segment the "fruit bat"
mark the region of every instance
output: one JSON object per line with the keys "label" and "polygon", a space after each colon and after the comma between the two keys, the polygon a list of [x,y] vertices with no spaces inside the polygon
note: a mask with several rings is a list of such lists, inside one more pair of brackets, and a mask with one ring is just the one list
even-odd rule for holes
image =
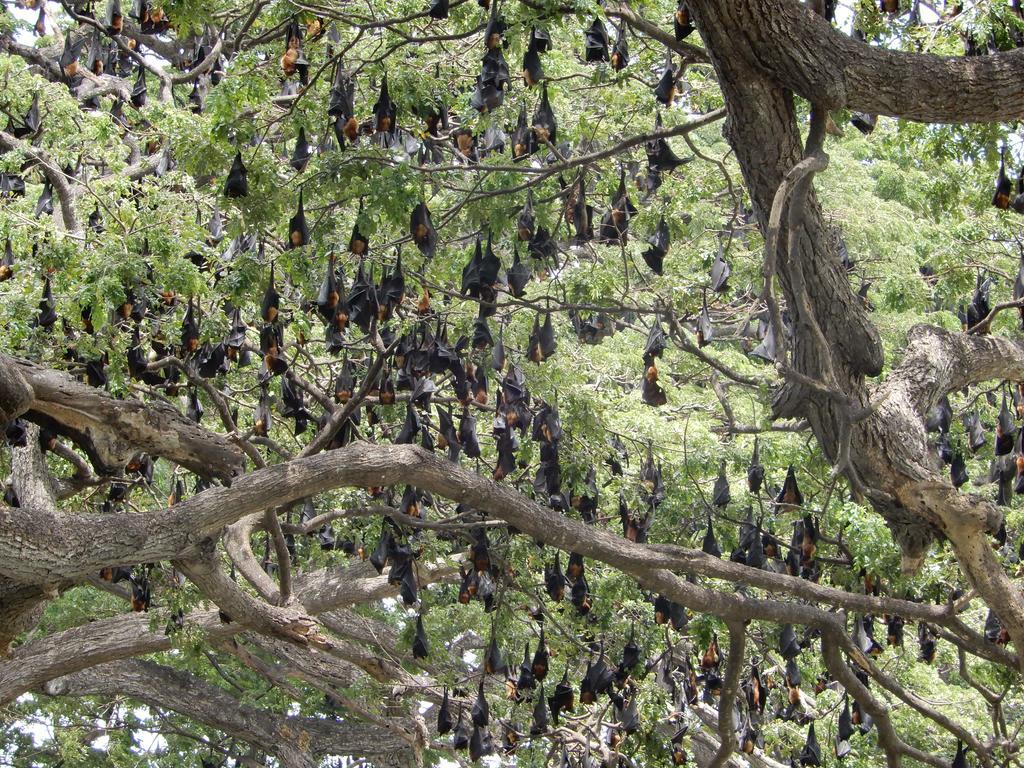
{"label": "fruit bat", "polygon": [[566,200],[566,219],[574,234],[574,242],[579,245],[592,239],[593,235],[592,223],[593,219],[593,207],[586,203],[586,186],[585,179],[581,176],[579,180],[573,187]]}
{"label": "fruit bat", "polygon": [[299,61],[302,57],[301,48],[301,30],[297,22],[294,20],[289,24],[286,36],[286,46],[285,51],[280,60],[282,71],[285,77],[289,77],[296,73]]}
{"label": "fruit bat", "polygon": [[764,538],[756,528],[755,528],[752,540],[747,547],[746,560],[746,564],[750,567],[759,569],[764,568],[767,561],[764,542]]}
{"label": "fruit bat", "polygon": [[899,615],[888,616],[887,627],[887,641],[888,645],[902,647],[904,634],[904,620]]}
{"label": "fruit bat", "polygon": [[481,72],[477,79],[476,87],[470,101],[472,107],[480,112],[486,112],[501,106],[504,100],[504,90],[510,80],[510,74],[508,66],[500,47],[488,49],[482,59],[481,66]]}
{"label": "fruit bat", "polygon": [[616,41],[612,49],[611,58],[611,65],[614,71],[621,71],[626,68],[629,62],[629,57],[628,42],[625,22],[619,26]]}
{"label": "fruit bat", "polygon": [[204,107],[204,93],[200,85],[200,81],[195,81],[188,97],[189,108],[193,114],[202,114]]}
{"label": "fruit bat", "polygon": [[269,395],[265,385],[261,385],[261,391],[254,414],[253,423],[253,428],[254,434],[262,437],[266,437],[272,426],[273,419],[270,404]]}
{"label": "fruit bat", "polygon": [[354,97],[355,93],[355,85],[352,78],[339,62],[335,70],[334,78],[329,96],[327,112],[328,116],[339,120],[341,128],[339,139],[339,143],[344,149],[344,140],[348,139],[350,143],[354,142],[358,135],[358,122],[355,117]]}
{"label": "fruit bat", "polygon": [[[414,659],[423,659],[428,657],[429,653],[429,647],[427,637],[423,626],[422,615],[418,615],[416,621],[415,635],[412,647],[412,650]],[[444,693],[447,695],[447,688]]]}
{"label": "fruit bat", "polygon": [[709,312],[705,295],[702,299],[702,306],[696,325],[696,334],[698,347],[702,348],[710,343],[714,337],[714,331],[713,326]]}
{"label": "fruit bat", "polygon": [[966,750],[960,740],[958,740],[956,752],[953,760],[951,764],[951,768],[968,768],[968,765],[966,757]]}
{"label": "fruit bat", "polygon": [[14,274],[15,258],[10,237],[8,237],[5,243],[4,254],[0,262],[0,282],[8,280],[12,278]]}
{"label": "fruit bat", "polygon": [[527,641],[523,650],[522,662],[519,666],[519,676],[515,679],[509,678],[506,682],[509,698],[517,702],[523,700],[523,691],[532,690],[538,682],[534,679],[534,668],[531,663],[529,651],[529,642]]}
{"label": "fruit bat", "polygon": [[507,139],[505,132],[497,125],[492,124],[487,127],[478,143],[479,158],[484,158],[490,154],[495,153],[499,154],[504,152]]}
{"label": "fruit bat", "polygon": [[533,116],[532,125],[534,135],[538,144],[549,143],[555,145],[557,138],[557,126],[555,117],[548,98],[547,86],[545,85],[542,91],[541,99]]}
{"label": "fruit bat", "polygon": [[29,109],[19,124],[11,120],[9,130],[15,138],[22,139],[30,137],[38,132],[41,126],[41,122],[39,104],[39,95],[35,94]]}
{"label": "fruit bat", "polygon": [[295,215],[290,218],[289,225],[289,240],[288,245],[289,249],[300,248],[310,243],[310,235],[304,211],[303,196],[303,191],[300,189],[297,211]]}
{"label": "fruit bat", "polygon": [[756,663],[752,663],[749,677],[742,686],[747,702],[747,706],[750,713],[762,714],[766,703],[767,693],[762,682],[760,672]]}
{"label": "fruit bat", "polygon": [[519,735],[512,725],[505,725],[504,730],[504,738],[503,753],[507,756],[513,756],[517,750]]}
{"label": "fruit bat", "polygon": [[851,747],[849,740],[854,732],[853,724],[851,718],[849,703],[848,698],[844,696],[843,707],[838,718],[837,731],[835,739],[835,753],[837,758],[841,760],[847,756],[851,751]]}
{"label": "fruit bat", "polygon": [[530,267],[521,260],[517,248],[514,251],[513,263],[507,271],[507,278],[509,289],[513,296],[517,298],[522,298],[525,294],[525,289],[531,278],[532,274]]}
{"label": "fruit bat", "polygon": [[718,293],[725,293],[728,289],[727,281],[731,273],[731,268],[725,260],[722,246],[720,245],[718,252],[711,266],[711,289]]}
{"label": "fruit bat", "polygon": [[[533,153],[536,149],[536,141],[532,127],[528,123],[525,103],[520,110],[516,127],[512,135],[512,155],[513,161],[521,160]],[[520,233],[520,239],[529,241],[530,237],[523,237]],[[530,236],[532,237],[532,222],[531,220]]]}
{"label": "fruit bat", "polygon": [[229,172],[225,182],[224,193],[226,197],[233,198],[246,197],[248,194],[248,189],[247,170],[243,162],[242,157],[240,152],[236,152]]}
{"label": "fruit bat", "polygon": [[424,202],[420,202],[414,209],[411,215],[410,226],[410,233],[413,241],[426,259],[431,259],[435,252],[437,236],[432,223],[429,210]]}
{"label": "fruit bat", "polygon": [[392,134],[397,128],[396,118],[397,114],[397,107],[389,95],[388,76],[385,72],[382,80],[378,98],[372,109],[375,120],[374,128],[377,133]]}
{"label": "fruit bat", "polygon": [[998,642],[1001,631],[1001,625],[999,619],[993,611],[989,609],[984,625],[984,636],[986,641],[994,644]]}
{"label": "fruit bat", "polygon": [[449,0],[432,0],[429,4],[427,13],[432,19],[439,20],[447,19],[449,15]]}
{"label": "fruit bat", "polygon": [[799,758],[801,766],[821,766],[821,750],[816,737],[814,723],[810,723],[805,743]]}
{"label": "fruit bat", "polygon": [[316,509],[312,497],[307,497],[303,502],[303,507],[300,518],[300,525],[307,528],[309,524],[317,515]]}
{"label": "fruit bat", "polygon": [[22,177],[14,173],[0,172],[0,197],[4,197],[25,196],[25,183]]}
{"label": "fruit bat", "polygon": [[640,661],[641,655],[641,650],[635,639],[635,627],[631,626],[631,630],[630,635],[623,649],[617,680],[624,682],[629,673],[633,670]]}
{"label": "fruit bat", "polygon": [[341,291],[338,282],[334,256],[332,254],[329,258],[325,276],[320,286],[316,303],[318,311],[325,322],[329,323],[333,321],[337,313],[341,296]]}
{"label": "fruit bat", "polygon": [[801,649],[796,636],[794,628],[791,624],[784,624],[780,634],[779,645],[779,651],[785,660],[795,659],[799,654]]}
{"label": "fruit bat", "polygon": [[1001,148],[1000,155],[1000,165],[995,184],[995,189],[992,201],[992,205],[1000,209],[1006,209],[1010,206],[1012,188],[1012,184],[1006,173],[1005,164],[1005,145]]}
{"label": "fruit bat", "polygon": [[677,631],[684,629],[688,622],[685,608],[681,605],[670,600],[662,595],[658,595],[655,600],[654,604],[655,616],[655,623],[660,625],[667,624]]}
{"label": "fruit bat", "polygon": [[540,313],[535,316],[533,329],[530,336],[528,347],[528,358],[538,364],[543,362],[553,355],[557,348],[551,317],[551,313],[545,313],[543,326],[540,322]]}
{"label": "fruit bat", "polygon": [[51,186],[47,180],[43,186],[39,199],[37,201],[34,214],[37,219],[46,216],[52,215],[54,210],[53,201],[53,192]]}
{"label": "fruit bat", "polygon": [[566,585],[566,579],[561,569],[560,562],[560,553],[556,552],[554,564],[550,566],[545,563],[544,572],[545,589],[551,600],[558,602],[563,599]]}
{"label": "fruit bat", "polygon": [[557,253],[557,247],[547,228],[543,227],[538,227],[535,234],[531,239],[529,245],[529,252],[532,257],[540,261],[553,260]]}
{"label": "fruit bat", "polygon": [[[317,532],[318,543],[322,551],[331,551],[338,547],[334,533],[330,524],[324,524]],[[341,549],[345,552],[345,542],[342,542]],[[352,544],[349,540],[348,544],[351,548]],[[351,555],[351,550],[345,553]]]}
{"label": "fruit bat", "polygon": [[497,9],[498,3],[494,2],[491,7],[489,20],[484,32],[484,41],[486,49],[494,49],[499,47],[502,42],[502,37],[507,28],[507,26],[503,18],[498,15]]}
{"label": "fruit bat", "polygon": [[602,219],[598,236],[598,242],[605,244],[625,244],[627,240],[628,221],[636,213],[636,209],[628,197],[625,185],[625,173],[622,169],[617,191],[613,196],[610,209]]}
{"label": "fruit bat", "polygon": [[679,2],[675,11],[673,21],[675,40],[681,41],[688,37],[694,30],[688,6],[686,2]]}
{"label": "fruit bat", "polygon": [[702,551],[713,557],[720,558],[722,553],[717,541],[714,531],[710,514],[707,517],[707,528],[702,543]]}
{"label": "fruit bat", "polygon": [[811,515],[805,515],[803,520],[794,524],[793,550],[799,549],[801,556],[800,563],[805,568],[811,566],[816,550],[816,546],[819,535],[816,523]]}
{"label": "fruit bat", "polygon": [[59,64],[64,74],[69,80],[74,78],[78,73],[79,64],[78,60],[85,43],[84,37],[72,43],[71,33],[68,30],[65,35],[63,50],[59,58]]}
{"label": "fruit bat", "polygon": [[548,699],[548,704],[554,724],[558,726],[559,720],[559,716],[561,712],[572,712],[574,705],[574,693],[571,685],[568,680],[568,673],[567,669],[563,674],[563,678],[556,684],[553,694]]}
{"label": "fruit bat", "polygon": [[442,736],[447,734],[452,730],[453,724],[451,716],[448,689],[446,686],[444,689],[443,698],[438,710],[437,721],[437,733]]}
{"label": "fruit bat", "polygon": [[474,418],[470,412],[466,409],[461,416],[458,429],[458,441],[461,445],[467,457],[472,458],[478,458],[480,455],[480,448],[476,431],[476,423]]}
{"label": "fruit bat", "polygon": [[1022,167],[1018,175],[1018,176],[1015,188],[1015,195],[1011,203],[1011,206],[1016,213],[1024,213],[1024,167]]}
{"label": "fruit bat", "polygon": [[200,424],[204,411],[203,406],[199,400],[196,392],[193,388],[189,390],[187,398],[186,416],[192,421]]}
{"label": "fruit bat", "polygon": [[746,754],[752,754],[757,747],[763,748],[763,737],[753,723],[748,714],[740,730],[742,734],[739,741],[741,751]]}
{"label": "fruit bat", "polygon": [[468,749],[470,741],[469,729],[463,721],[463,712],[460,710],[457,722],[454,729],[453,736],[453,748],[456,750],[463,750]]}
{"label": "fruit bat", "polygon": [[131,601],[132,608],[134,612],[148,612],[151,605],[151,589],[149,581],[144,571],[137,576],[129,578],[132,590]]}
{"label": "fruit bat", "polygon": [[674,103],[677,93],[677,75],[673,64],[669,61],[666,66],[654,89],[654,96],[659,103],[667,107]]}
{"label": "fruit bat", "polygon": [[1006,394],[1004,390],[1002,397],[1002,403],[997,420],[995,446],[994,452],[997,457],[1009,454],[1014,451],[1014,444],[1017,434],[1017,429],[1013,415],[1008,407]]}
{"label": "fruit bat", "polygon": [[753,452],[747,472],[748,489],[751,493],[756,494],[761,490],[765,475],[765,470],[759,459],[759,438],[755,436]]}
{"label": "fruit bat", "polygon": [[669,228],[663,215],[654,231],[647,241],[649,247],[642,254],[643,259],[650,269],[657,275],[663,275],[663,262],[668,250],[670,241]]}
{"label": "fruit bat", "polygon": [[260,350],[263,355],[263,362],[265,370],[270,375],[276,375],[284,373],[287,369],[287,364],[280,355],[284,345],[284,329],[282,325],[276,324],[266,324],[260,330]]}
{"label": "fruit bat", "polygon": [[474,298],[479,298],[482,284],[481,278],[482,244],[479,238],[477,238],[473,254],[462,270],[462,277],[460,289],[460,294]]}
{"label": "fruit bat", "polygon": [[478,689],[478,693],[470,712],[472,723],[478,727],[486,727],[489,723],[489,706],[483,692],[483,680],[481,680]]}
{"label": "fruit bat", "polygon": [[480,727],[474,724],[471,734],[468,748],[470,760],[475,763],[485,754],[484,739]]}
{"label": "fruit bat", "polygon": [[383,569],[390,559],[392,551],[397,547],[392,529],[394,527],[386,517],[382,524],[380,537],[374,550],[369,557],[369,561],[380,575],[383,573]]}
{"label": "fruit bat", "polygon": [[873,132],[877,124],[877,115],[861,112],[853,112],[851,118],[850,123],[864,135],[868,135]]}
{"label": "fruit bat", "polygon": [[604,659],[604,650],[602,646],[596,661],[592,662],[588,660],[588,666],[580,688],[580,701],[584,704],[591,704],[595,703],[599,695],[607,693],[613,684],[615,676],[613,670],[609,668]]}
{"label": "fruit bat", "polygon": [[545,639],[543,626],[542,626],[537,647],[532,660],[532,672],[535,680],[542,682],[546,676],[548,669],[548,651]]}
{"label": "fruit bat", "polygon": [[[650,168],[654,171],[667,173],[684,164],[688,163],[693,158],[682,159],[676,156],[664,138],[649,139],[645,144],[645,151]],[[664,130],[661,115],[657,111],[655,122],[655,133]]]}
{"label": "fruit bat", "polygon": [[[634,733],[639,730],[640,722],[637,697],[634,691],[631,690],[622,697],[614,701],[616,718],[623,733],[627,735]],[[612,739],[617,742],[620,738],[617,732],[613,732]]]}
{"label": "fruit bat", "polygon": [[581,615],[586,615],[591,609],[591,600],[588,585],[584,576],[582,574],[573,582],[570,594],[570,600],[574,606]]}
{"label": "fruit bat", "polygon": [[484,670],[486,674],[504,675],[507,671],[507,666],[498,646],[496,636],[492,625],[491,638],[485,655],[484,666]]}
{"label": "fruit bat", "polygon": [[609,62],[609,38],[603,21],[599,18],[595,18],[591,26],[585,33],[585,62],[590,63]]}
{"label": "fruit bat", "polygon": [[261,316],[264,321],[268,323],[273,323],[278,319],[279,311],[280,297],[275,287],[274,270],[272,265],[267,288],[262,299],[261,308]]}
{"label": "fruit bat", "polygon": [[530,736],[539,736],[545,734],[548,729],[548,718],[547,703],[544,694],[542,683],[537,691],[530,730]]}
{"label": "fruit bat", "polygon": [[45,35],[47,30],[46,25],[46,8],[45,3],[39,5],[39,12],[36,21],[33,26],[33,31],[37,37],[41,37]]}
{"label": "fruit bat", "polygon": [[523,80],[527,87],[531,87],[540,83],[544,77],[543,69],[539,51],[532,38],[523,57],[522,70]]}
{"label": "fruit bat", "polygon": [[719,473],[714,485],[712,502],[715,506],[720,508],[728,506],[731,500],[731,495],[730,488],[726,472],[726,462],[724,459],[720,461]]}
{"label": "fruit bat", "polygon": [[290,162],[291,167],[297,172],[300,173],[305,169],[312,153],[312,149],[306,138],[304,127],[300,127],[293,152]]}
{"label": "fruit bat", "polygon": [[493,251],[491,234],[488,233],[487,243],[479,262],[479,276],[482,294],[493,293],[493,289],[499,285],[500,281],[501,262]]}
{"label": "fruit bat", "polygon": [[986,441],[983,427],[978,413],[976,410],[963,415],[963,422],[968,441],[968,447],[974,453],[984,446]]}
{"label": "fruit bat", "polygon": [[[517,218],[517,239],[528,242],[534,238],[536,227],[536,219],[533,200],[533,191],[531,187],[527,192],[525,203]],[[526,125],[525,105],[520,112],[520,124],[523,129],[529,131]],[[1024,259],[1022,259],[1021,275],[1024,275]],[[1024,277],[1021,277],[1022,284],[1024,284]],[[517,127],[517,133],[521,130]],[[532,137],[532,131],[528,134]]]}
{"label": "fruit bat", "polygon": [[798,486],[793,465],[789,465],[783,486],[776,500],[776,504],[792,506],[801,506],[803,503],[803,497]]}
{"label": "fruit bat", "polygon": [[136,109],[140,109],[146,105],[148,90],[146,79],[146,69],[140,65],[138,68],[138,73],[132,89],[130,99],[131,103]]}
{"label": "fruit bat", "polygon": [[854,638],[854,642],[859,644],[860,650],[865,654],[874,657],[879,656],[883,651],[882,647],[877,641],[874,636],[874,620],[872,616],[867,615],[855,623]]}

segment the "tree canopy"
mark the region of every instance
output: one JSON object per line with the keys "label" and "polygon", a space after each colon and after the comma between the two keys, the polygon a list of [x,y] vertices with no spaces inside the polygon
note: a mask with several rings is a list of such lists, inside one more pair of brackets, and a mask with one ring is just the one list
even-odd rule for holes
{"label": "tree canopy", "polygon": [[1024,168],[1018,122],[1024,117],[1024,9],[1004,0],[808,0],[248,0],[20,1],[0,5],[0,339],[0,478],[0,764],[15,766],[424,766],[476,762],[573,767],[901,765],[1021,765],[1024,495]]}

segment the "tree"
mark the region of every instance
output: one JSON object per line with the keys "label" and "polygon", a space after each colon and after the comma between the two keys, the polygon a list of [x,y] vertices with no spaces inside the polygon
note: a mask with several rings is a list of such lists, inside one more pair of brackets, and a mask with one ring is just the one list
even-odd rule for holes
{"label": "tree", "polygon": [[[853,765],[964,764],[1017,764],[1024,605],[1017,578],[1024,356],[1009,310],[1022,308],[1022,277],[1009,126],[1024,115],[1018,76],[1024,20],[1017,3],[858,3],[854,9],[790,0],[375,2],[245,2],[25,3],[1,15],[0,216],[6,355],[0,357],[0,421],[6,423],[6,494],[0,524],[0,700],[6,705],[5,752],[12,764],[313,765],[350,758],[403,766],[500,753],[507,760],[569,764],[819,765],[835,756]],[[992,211],[987,201],[998,141],[1003,140]],[[54,728],[53,737],[32,741],[32,721]],[[919,650],[903,650],[904,629],[917,634]]]}

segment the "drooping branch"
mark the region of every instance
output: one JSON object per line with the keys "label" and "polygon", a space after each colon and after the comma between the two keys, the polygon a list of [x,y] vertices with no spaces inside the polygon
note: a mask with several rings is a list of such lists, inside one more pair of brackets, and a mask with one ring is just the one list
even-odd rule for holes
{"label": "drooping branch", "polygon": [[[134,614],[99,620],[40,638],[15,649],[8,660],[0,661],[0,705],[48,680],[109,661],[154,653],[171,648],[174,640],[161,626],[169,615],[154,623],[152,615]],[[397,586],[389,584],[386,576],[378,576],[369,563],[361,562],[353,565],[322,569],[296,579],[296,598],[306,612],[320,617],[323,625],[340,631],[339,637],[351,636],[352,626],[346,614],[333,615],[333,610],[396,596],[399,590]],[[246,630],[246,626],[238,622],[224,624],[215,609],[191,612],[185,621],[214,643]],[[458,574],[455,568],[420,569],[420,585],[447,580]],[[6,592],[0,586],[0,618],[6,617],[6,608],[19,594]],[[386,668],[378,664],[372,667],[375,654],[361,650],[360,660],[376,671]],[[39,594],[38,587],[30,587],[30,596]]]}
{"label": "drooping branch", "polygon": [[278,757],[283,765],[306,768],[317,764],[315,758],[325,755],[347,755],[379,760],[386,765],[406,764],[413,759],[409,745],[378,726],[349,721],[280,715],[241,703],[221,688],[206,682],[194,675],[141,659],[104,664],[54,680],[45,686],[46,693],[55,696],[95,695],[132,698],[155,707],[169,709],[207,724]]}

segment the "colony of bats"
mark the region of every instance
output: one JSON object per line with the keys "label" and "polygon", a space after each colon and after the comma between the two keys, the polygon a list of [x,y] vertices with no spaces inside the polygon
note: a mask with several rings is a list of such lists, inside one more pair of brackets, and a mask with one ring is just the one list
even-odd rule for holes
{"label": "colony of bats", "polygon": [[[310,341],[288,327],[300,312],[317,319],[323,330],[323,349],[338,362],[329,394],[339,407],[362,398],[327,447],[370,436],[444,452],[451,461],[484,459],[495,481],[532,474],[529,490],[538,502],[601,526],[599,476],[627,476],[631,454],[616,436],[602,465],[585,467],[582,483],[566,483],[560,456],[565,437],[556,403],[530,393],[524,369],[557,360],[556,309],[536,311],[525,349],[506,348],[504,325],[492,327],[503,298],[524,299],[530,286],[561,267],[570,247],[624,247],[639,209],[686,162],[661,135],[644,143],[645,164],[623,163],[612,198],[596,202],[586,171],[563,179],[555,202],[538,203],[531,188],[522,199],[512,232],[478,232],[454,293],[479,308],[471,332],[456,337],[420,275],[446,244],[426,198],[409,210],[407,230],[385,258],[370,259],[371,240],[354,224],[345,253],[321,246],[301,185],[285,230],[270,235],[240,234],[224,242],[225,221],[217,208],[209,220],[207,243],[221,254],[191,253],[188,257],[216,283],[244,253],[268,265],[258,315],[225,302],[226,334],[216,339],[202,329],[209,307],[147,281],[124,286],[124,299],[114,307],[87,306],[78,318],[60,315],[50,274],[44,274],[35,326],[63,340],[67,361],[92,387],[108,387],[108,356],[79,356],[76,340],[91,333],[98,312],[118,328],[130,378],[168,396],[184,396],[187,417],[202,423],[205,411],[195,379],[220,383],[228,372],[250,370],[257,393],[250,435],[268,437],[285,422],[296,436],[325,425],[331,415],[312,401],[292,366],[292,347]],[[512,755],[523,740],[549,736],[565,714],[609,700],[615,712],[606,738],[614,749],[639,730],[645,715],[638,708],[638,680],[654,674],[672,701],[674,730],[665,748],[675,765],[686,764],[687,707],[720,697],[727,658],[715,635],[699,647],[673,642],[665,653],[641,646],[632,630],[622,647],[588,632],[595,605],[582,556],[544,551],[543,586],[548,603],[530,612],[537,639],[525,645],[521,664],[509,663],[493,625],[479,670],[453,698],[446,689],[436,717],[437,733],[474,759],[497,752]],[[479,134],[457,120],[448,103],[424,103],[405,113],[392,95],[387,74],[372,83],[342,61],[339,26],[306,13],[294,16],[285,27],[279,62],[283,98],[301,96],[320,66],[331,78],[320,137],[300,129],[281,159],[300,177],[314,156],[363,148],[400,149],[421,166],[454,162],[470,168],[498,156],[541,167],[570,160],[577,149],[566,140],[552,103],[544,62],[553,43],[542,22],[524,28],[506,23],[499,0],[480,0],[480,69],[467,99],[482,116],[500,108],[511,93],[521,100],[514,126],[491,121]],[[756,441],[747,473],[747,504],[727,554],[718,542],[735,499],[723,462],[696,534],[704,554],[817,582],[825,571],[817,556],[823,536],[816,512],[806,507],[792,465],[779,488],[770,484]],[[763,725],[778,718],[807,728],[803,749],[784,757],[794,765],[822,765],[826,760],[804,692],[839,686],[827,676],[803,680],[800,655],[814,652],[816,635],[785,625],[743,676],[733,718],[742,752],[764,748]],[[130,99],[90,97],[82,108],[106,109],[122,131],[140,130],[154,76],[129,54],[142,44],[126,34],[119,0],[99,11],[90,4],[67,6],[79,25],[66,31],[56,66],[72,94],[104,72],[131,81]],[[424,606],[416,565],[426,534],[387,516],[371,539],[338,538],[329,523],[312,534],[320,548],[366,559],[397,588],[405,607]],[[479,525],[455,542],[455,552],[465,552],[456,599],[494,611],[507,572],[501,554],[515,533]],[[1002,505],[1024,490],[1024,392],[1007,386],[1001,393],[990,476]],[[620,493],[617,503],[622,535],[644,544],[666,495],[660,465],[648,446],[635,469],[638,505]],[[580,61],[621,72],[631,66],[630,31],[598,17],[582,32]],[[590,651],[584,668],[570,660],[554,672],[545,636],[545,614],[552,611],[575,613]],[[657,366],[672,341],[654,314],[639,361],[638,398],[653,408],[669,403]],[[894,615],[856,617],[853,641],[869,657],[903,644],[904,619]],[[716,331],[707,297],[730,293],[731,265],[720,247],[706,279],[701,306],[691,324],[699,348],[712,343]],[[274,253],[299,249],[318,262],[322,277],[317,296],[299,300],[274,265]],[[938,451],[958,488],[968,481],[965,457],[949,438],[954,412],[945,399],[928,420]],[[840,760],[850,753],[852,740],[872,730],[871,716],[844,693],[830,752]],[[595,345],[637,317],[570,310],[567,318],[580,342]],[[684,71],[668,54],[649,96],[656,105],[655,135],[680,96]],[[113,479],[103,508],[116,512],[136,483],[153,483],[155,458],[140,454]],[[368,490],[408,518],[425,519],[434,501],[428,493],[410,486]],[[225,210],[251,194],[246,146],[238,146],[218,190]],[[965,331],[988,332],[992,276],[979,273],[975,292],[958,310]],[[134,611],[148,611],[153,597],[149,565],[103,569],[102,579],[130,584]],[[662,275],[673,244],[664,215],[644,237],[643,262],[654,276]],[[37,94],[27,111],[8,115],[8,134],[36,145],[48,128]],[[774,363],[777,340],[763,312],[743,329],[749,356]],[[144,36],[173,33],[174,21],[157,6],[138,0],[127,16]],[[219,56],[207,75],[195,79],[183,103],[202,114],[209,90],[231,75],[231,60]],[[692,617],[684,607],[653,593],[647,621],[684,634]],[[1024,170],[1014,187],[1002,158],[992,205],[1024,213]],[[0,199],[23,197],[37,172],[29,161],[21,172],[0,173]],[[0,265],[0,282],[35,268],[8,237]],[[514,706],[500,724],[490,715],[488,678],[499,678]],[[416,615],[410,654],[417,659],[431,659],[428,611]],[[977,409],[962,418],[969,452],[979,452],[990,442]],[[175,65],[184,72],[209,58],[213,40],[203,34]],[[926,623],[917,624],[920,660],[934,661],[938,636]],[[695,32],[684,1],[668,22],[678,42]],[[46,423],[39,438],[47,450],[63,437],[80,444],[88,438]],[[45,178],[34,212],[36,219],[54,214],[55,190]],[[504,56],[510,34],[526,41],[521,65],[513,70]],[[442,26],[451,11],[447,0],[431,0],[424,14]],[[27,425],[18,419],[5,428],[9,446],[25,445]],[[158,176],[174,163],[167,149],[154,140],[143,149],[159,157]],[[1009,639],[990,612],[984,637],[1000,645]],[[875,130],[877,116],[855,113],[850,123],[865,134]],[[865,593],[879,595],[880,580],[865,572],[858,578]],[[104,216],[97,204],[86,225],[96,234],[104,232]],[[883,14],[916,13],[892,0],[881,0]],[[167,503],[174,505],[187,494],[179,476]],[[536,444],[537,462],[522,461],[524,440]],[[1024,264],[1012,288],[1015,301],[1024,297]],[[47,7],[41,3],[35,30],[47,31]],[[306,500],[299,524],[317,516],[312,500]],[[952,766],[966,767],[966,751],[959,745]],[[198,477],[193,492],[208,488],[211,478]],[[1004,527],[996,544],[1012,550]],[[970,37],[967,54],[985,54]],[[365,340],[377,336],[380,342],[367,354]],[[287,535],[293,558],[298,559],[294,535]],[[478,418],[490,418],[489,431],[479,429]],[[815,8],[831,19],[833,4]],[[6,504],[19,504],[8,485]],[[571,760],[563,743],[561,765]],[[83,172],[68,166],[70,180]]]}

